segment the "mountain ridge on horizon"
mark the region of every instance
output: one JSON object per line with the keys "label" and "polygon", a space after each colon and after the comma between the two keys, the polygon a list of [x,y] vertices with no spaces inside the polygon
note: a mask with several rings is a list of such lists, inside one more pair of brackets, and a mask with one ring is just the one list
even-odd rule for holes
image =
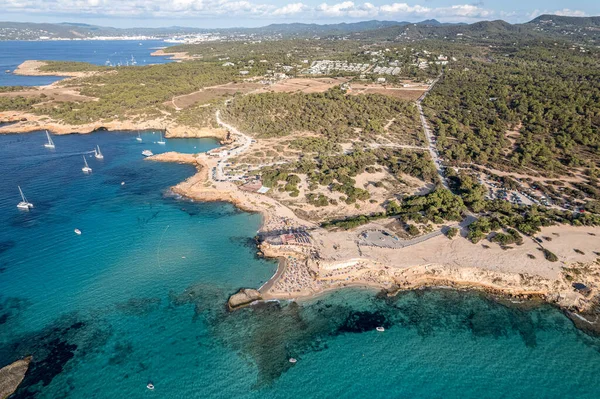
{"label": "mountain ridge on horizon", "polygon": [[92,38],[102,36],[149,36],[164,37],[178,35],[206,33],[250,34],[303,36],[332,35],[341,35],[406,27],[412,25],[428,29],[449,29],[453,32],[457,28],[467,28],[474,31],[490,29],[511,31],[532,26],[586,28],[600,28],[600,16],[582,17],[572,17],[547,14],[543,14],[527,22],[512,24],[501,19],[493,20],[485,20],[472,23],[444,23],[434,19],[429,19],[417,22],[402,21],[372,20],[323,24],[298,22],[282,23],[275,23],[259,27],[203,28],[197,28],[181,26],[175,26],[151,28],[147,27],[119,28],[74,22],[42,23],[0,21],[0,40],[37,40],[41,38],[60,39],[73,39]]}

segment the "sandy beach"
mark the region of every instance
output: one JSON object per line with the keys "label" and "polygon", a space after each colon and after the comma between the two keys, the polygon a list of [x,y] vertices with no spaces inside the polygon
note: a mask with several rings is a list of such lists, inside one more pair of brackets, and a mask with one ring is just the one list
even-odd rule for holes
{"label": "sandy beach", "polygon": [[[172,152],[150,157],[149,161],[189,163],[196,166],[198,173],[171,188],[173,192],[197,201],[227,201],[245,211],[262,213],[263,222],[257,234],[262,238],[258,249],[265,257],[281,259],[278,273],[259,290],[263,299],[299,299],[311,297],[335,289],[352,286],[364,286],[384,289],[391,293],[399,290],[442,285],[447,286],[478,289],[520,297],[540,297],[565,309],[580,311],[589,310],[593,305],[591,299],[597,294],[600,281],[600,227],[575,227],[562,225],[545,228],[534,238],[526,236],[523,244],[505,248],[485,240],[475,245],[464,238],[466,230],[461,231],[462,236],[451,240],[439,233],[399,245],[386,244],[386,235],[378,239],[371,238],[386,228],[380,223],[371,223],[350,231],[328,231],[313,222],[302,219],[294,211],[271,196],[242,190],[232,181],[215,179],[213,173],[225,159],[203,154],[181,154]],[[192,128],[169,123],[168,117],[146,120],[139,118],[132,120],[90,123],[83,125],[69,125],[40,116],[18,112],[1,112],[0,120],[18,122],[0,128],[0,133],[16,133],[47,129],[56,134],[87,133],[100,129],[121,130],[167,129],[167,137],[203,137],[226,138],[228,128],[241,143],[237,148],[249,148],[249,137],[220,121],[222,128]],[[559,257],[557,262],[546,261],[543,252],[545,248]],[[575,290],[573,283],[584,284],[586,290]],[[371,233],[370,241],[363,239]]]}
{"label": "sandy beach", "polygon": [[[260,290],[263,299],[287,299],[302,300],[338,288],[364,286],[395,292],[399,290],[442,285],[463,288],[479,289],[519,297],[539,297],[567,309],[585,311],[593,305],[590,301],[600,286],[600,265],[597,261],[600,251],[600,228],[563,226],[546,227],[537,237],[547,237],[540,243],[527,236],[523,244],[506,250],[489,242],[473,244],[462,237],[450,240],[442,234],[403,248],[389,248],[364,244],[359,238],[362,232],[382,230],[382,225],[371,223],[351,231],[329,231],[299,217],[289,208],[270,196],[240,190],[234,182],[216,181],[209,176],[209,171],[216,167],[219,159],[202,154],[183,154],[171,152],[150,157],[149,161],[186,163],[196,165],[197,174],[171,188],[173,192],[197,201],[227,201],[245,211],[262,213],[263,221],[258,234],[276,237],[290,231],[306,232],[310,237],[310,244],[275,245],[266,240],[257,248],[264,257],[281,259],[280,268],[274,278]],[[76,133],[88,133],[99,128],[136,130],[156,128],[158,121],[128,121],[105,125],[91,124],[84,126],[55,125],[34,119],[1,128],[0,131],[23,132],[47,128],[59,134]],[[225,137],[225,129],[204,130],[194,137]],[[586,295],[573,289],[572,282],[583,283],[592,290],[591,295]],[[558,256],[559,262],[547,262],[541,251],[542,246]],[[169,137],[189,137],[190,131],[169,128]]]}
{"label": "sandy beach", "polygon": [[[584,311],[590,308],[592,298],[600,281],[600,264],[597,260],[600,255],[600,227],[555,226],[544,228],[537,237],[545,237],[541,243],[527,237],[522,245],[507,249],[488,242],[473,244],[462,237],[451,240],[442,235],[402,248],[390,248],[361,245],[359,238],[362,232],[381,229],[380,225],[373,223],[352,231],[328,231],[298,217],[288,208],[268,196],[239,190],[235,184],[210,180],[208,171],[217,163],[203,154],[193,156],[171,153],[149,158],[149,160],[193,163],[199,168],[197,174],[171,189],[178,194],[200,201],[228,201],[246,211],[260,212],[265,220],[258,234],[268,235],[273,232],[304,231],[310,233],[311,243],[307,245],[274,245],[265,240],[258,248],[265,257],[281,259],[280,265],[275,276],[259,290],[263,299],[289,299],[300,300],[316,296],[333,289],[362,286],[386,290],[391,293],[403,290],[435,286],[476,289],[522,298],[538,297],[567,309]],[[586,295],[573,289],[572,282],[580,282],[593,290]],[[550,262],[544,258],[541,248],[546,248],[558,256],[559,262]]]}

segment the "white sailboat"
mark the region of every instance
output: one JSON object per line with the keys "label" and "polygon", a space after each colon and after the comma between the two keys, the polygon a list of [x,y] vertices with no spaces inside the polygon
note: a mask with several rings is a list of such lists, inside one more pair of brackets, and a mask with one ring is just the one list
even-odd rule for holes
{"label": "white sailboat", "polygon": [[142,142],[141,132],[140,134],[138,131],[138,136],[136,138],[137,141]]}
{"label": "white sailboat", "polygon": [[19,191],[22,198],[22,201],[18,203],[17,207],[20,209],[27,210],[28,210],[31,208],[33,208],[33,204],[29,202],[28,202],[21,189],[19,185],[18,187]]}
{"label": "white sailboat", "polygon": [[48,131],[46,129],[46,133],[48,142],[45,145],[44,143],[44,147],[52,149],[56,148],[55,147],[55,145],[50,136]]}
{"label": "white sailboat", "polygon": [[95,158],[99,159],[103,159],[104,157],[100,150],[98,144],[94,150],[94,152]]}
{"label": "white sailboat", "polygon": [[160,132],[160,140],[156,142],[158,143],[156,144],[165,145],[166,143],[167,142],[163,139],[162,132]]}
{"label": "white sailboat", "polygon": [[92,172],[92,170],[89,166],[85,157],[84,155],[83,157],[85,166],[82,169],[82,170],[84,173],[88,173]]}

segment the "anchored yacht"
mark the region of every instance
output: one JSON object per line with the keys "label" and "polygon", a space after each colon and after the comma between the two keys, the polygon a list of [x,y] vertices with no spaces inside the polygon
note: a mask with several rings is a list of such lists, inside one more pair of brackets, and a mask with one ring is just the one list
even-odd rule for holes
{"label": "anchored yacht", "polygon": [[31,208],[33,208],[33,204],[29,202],[28,202],[21,189],[19,185],[18,187],[19,191],[22,198],[22,201],[18,203],[17,207],[20,209],[27,210],[28,210]]}
{"label": "anchored yacht", "polygon": [[46,133],[48,142],[45,145],[44,143],[44,147],[52,149],[56,148],[55,147],[55,145],[49,134],[49,133],[46,129]]}
{"label": "anchored yacht", "polygon": [[99,146],[95,146],[97,147],[95,149],[94,148],[95,158],[99,159],[103,159],[104,157],[100,150]]}
{"label": "anchored yacht", "polygon": [[83,172],[86,173],[91,173],[92,171],[92,170],[89,166],[85,157],[84,155],[83,157],[85,166],[82,169]]}

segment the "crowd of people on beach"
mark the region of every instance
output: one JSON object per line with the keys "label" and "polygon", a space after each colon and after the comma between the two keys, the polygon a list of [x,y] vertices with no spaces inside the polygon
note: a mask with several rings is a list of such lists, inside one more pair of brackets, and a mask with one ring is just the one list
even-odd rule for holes
{"label": "crowd of people on beach", "polygon": [[301,293],[303,294],[317,292],[336,286],[357,283],[368,285],[374,285],[391,284],[390,277],[384,270],[370,270],[370,266],[365,262],[359,262],[354,265],[332,270],[320,268],[318,274],[311,272],[307,261],[291,257],[286,258],[287,265],[286,269],[273,288],[275,292],[296,293]]}
{"label": "crowd of people on beach", "polygon": [[306,261],[291,257],[286,258],[287,263],[285,272],[283,274],[274,286],[274,291],[287,292],[293,292],[314,291],[318,289],[317,280],[311,275]]}

